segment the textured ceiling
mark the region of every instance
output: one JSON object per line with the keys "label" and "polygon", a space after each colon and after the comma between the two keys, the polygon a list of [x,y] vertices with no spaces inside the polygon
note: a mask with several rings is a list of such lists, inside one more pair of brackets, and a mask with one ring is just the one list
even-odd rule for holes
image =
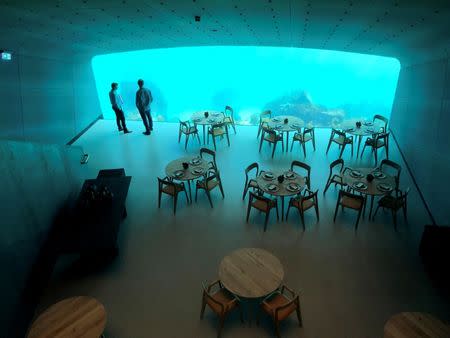
{"label": "textured ceiling", "polygon": [[[127,0],[114,1],[92,0],[30,1],[0,0],[0,49],[7,49],[22,53],[39,53],[60,56],[78,55],[91,56],[98,54],[142,49],[202,45],[245,45],[288,46],[337,50],[397,57],[403,64],[416,63],[448,56],[450,52],[450,0],[356,0],[350,1],[328,0],[154,0],[147,1]],[[201,15],[201,22],[195,22],[194,15]]]}

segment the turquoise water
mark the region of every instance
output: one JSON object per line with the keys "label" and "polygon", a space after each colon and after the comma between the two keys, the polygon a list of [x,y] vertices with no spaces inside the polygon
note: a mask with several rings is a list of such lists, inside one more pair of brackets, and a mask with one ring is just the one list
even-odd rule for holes
{"label": "turquoise water", "polygon": [[323,50],[277,47],[266,47],[214,46],[210,47],[188,47],[145,50],[94,56],[92,64],[102,112],[106,119],[114,118],[108,95],[111,82],[117,82],[124,101],[124,110],[128,119],[140,119],[135,104],[136,81],[140,78],[144,79],[145,85],[153,93],[152,115],[155,120],[174,122],[189,119],[193,112],[208,110],[223,110],[226,104],[232,106],[235,112],[235,120],[241,124],[256,124],[261,111],[271,109],[274,115],[296,115],[305,122],[318,126],[337,126],[345,120],[372,118],[375,113],[390,117],[400,66],[398,59],[369,55]]}

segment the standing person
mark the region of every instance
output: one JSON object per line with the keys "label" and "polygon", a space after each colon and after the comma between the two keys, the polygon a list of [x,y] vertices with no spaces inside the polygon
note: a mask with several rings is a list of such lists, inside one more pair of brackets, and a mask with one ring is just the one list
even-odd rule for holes
{"label": "standing person", "polygon": [[112,83],[111,86],[111,91],[109,92],[109,96],[111,104],[116,116],[117,127],[118,127],[119,132],[123,130],[124,134],[132,132],[128,130],[126,126],[125,118],[122,106],[123,105],[123,101],[120,95],[117,93],[118,85],[117,83]]}
{"label": "standing person", "polygon": [[141,78],[138,81],[139,90],[136,93],[136,107],[137,107],[144,124],[146,131],[142,133],[145,135],[150,135],[153,129],[153,125],[152,118],[150,114],[151,110],[150,105],[153,100],[152,96],[151,91],[144,87],[144,82]]}

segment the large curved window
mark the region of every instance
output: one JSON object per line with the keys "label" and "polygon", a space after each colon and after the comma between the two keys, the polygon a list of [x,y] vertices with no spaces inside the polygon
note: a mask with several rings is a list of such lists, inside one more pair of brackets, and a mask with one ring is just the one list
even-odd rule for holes
{"label": "large curved window", "polygon": [[140,78],[144,79],[145,85],[153,93],[152,116],[159,121],[177,122],[188,119],[194,111],[216,110],[222,111],[227,104],[235,109],[235,120],[240,124],[256,124],[261,111],[269,109],[276,115],[294,115],[299,117],[307,124],[318,126],[338,126],[343,120],[371,118],[375,113],[390,117],[400,66],[398,59],[369,55],[323,50],[277,47],[258,47],[218,46],[214,47],[191,47],[156,49],[100,55],[93,58],[92,63],[102,111],[105,118],[114,118],[114,113],[110,106],[108,93],[112,82],[117,82],[124,101],[124,110],[128,119],[140,119],[135,104],[136,81]]}

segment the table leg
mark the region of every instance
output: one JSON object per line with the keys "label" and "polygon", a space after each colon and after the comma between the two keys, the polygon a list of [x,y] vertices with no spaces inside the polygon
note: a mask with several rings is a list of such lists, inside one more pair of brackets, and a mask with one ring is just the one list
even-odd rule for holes
{"label": "table leg", "polygon": [[371,220],[373,207],[374,197],[374,195],[372,195],[371,198],[370,206],[369,217],[369,221]]}
{"label": "table leg", "polygon": [[286,134],[286,138],[285,149],[286,153],[288,152],[289,144],[289,131],[287,131]]}
{"label": "table leg", "polygon": [[188,180],[187,183],[188,183],[189,197],[189,201],[188,201],[190,205],[192,203],[192,199],[191,184],[191,180]]}
{"label": "table leg", "polygon": [[282,217],[282,221],[284,221],[284,196],[281,196],[281,205],[282,203],[281,209]]}
{"label": "table leg", "polygon": [[205,127],[205,126],[203,123],[202,127],[203,129],[203,143],[205,146],[206,142]]}
{"label": "table leg", "polygon": [[357,151],[356,158],[358,158],[360,150],[360,146],[362,141],[362,135],[359,135],[357,136],[358,140]]}

